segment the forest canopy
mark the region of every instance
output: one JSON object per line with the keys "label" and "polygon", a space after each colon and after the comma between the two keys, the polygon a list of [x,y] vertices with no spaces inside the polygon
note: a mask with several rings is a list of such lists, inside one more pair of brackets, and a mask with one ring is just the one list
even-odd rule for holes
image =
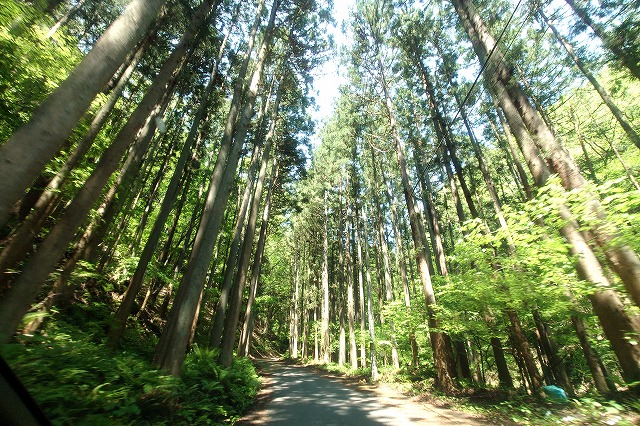
{"label": "forest canopy", "polygon": [[[48,415],[60,423],[99,416],[116,417],[126,424],[139,415],[151,422],[233,422],[250,403],[259,384],[247,356],[275,355],[343,366],[374,381],[391,377],[451,395],[485,390],[535,396],[559,387],[570,397],[636,394],[640,381],[640,15],[635,1],[555,0],[356,1],[344,22],[336,22],[331,1],[133,0],[128,2],[83,0],[0,1],[0,353],[28,384]],[[330,117],[314,122],[317,68],[329,60],[345,73]],[[74,409],[60,392],[50,392],[58,380],[85,402]],[[341,24],[349,43],[336,47],[329,28]],[[57,368],[60,356],[73,364],[52,375]]]}

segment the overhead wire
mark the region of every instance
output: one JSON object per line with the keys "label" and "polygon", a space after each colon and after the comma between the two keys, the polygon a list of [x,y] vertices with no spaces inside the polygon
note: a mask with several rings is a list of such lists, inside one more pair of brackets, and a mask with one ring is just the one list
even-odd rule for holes
{"label": "overhead wire", "polygon": [[523,0],[519,0],[499,35],[496,39],[494,45],[490,51],[475,79],[467,93],[463,99],[452,121],[456,120],[462,109],[471,95],[479,79],[500,42],[510,24],[514,17],[516,12],[521,4]]}
{"label": "overhead wire", "polygon": [[[518,2],[514,8],[507,21],[495,41],[494,45],[487,56],[473,82],[459,106],[451,122],[455,122],[475,88],[478,82],[480,77],[487,66],[493,54],[503,38],[523,0],[518,0]],[[519,33],[524,25],[534,13],[533,9],[524,17],[519,27],[518,32]],[[438,142],[434,148],[434,152],[438,150],[442,147],[444,135]],[[516,39],[515,35],[509,43],[505,45],[507,51],[512,46]],[[417,182],[413,189],[415,193],[419,182]],[[423,166],[428,168],[428,163]]]}

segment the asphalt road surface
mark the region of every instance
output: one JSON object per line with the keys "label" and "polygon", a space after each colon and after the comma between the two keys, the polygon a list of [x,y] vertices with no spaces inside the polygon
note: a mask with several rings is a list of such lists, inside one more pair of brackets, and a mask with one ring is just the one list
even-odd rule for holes
{"label": "asphalt road surface", "polygon": [[257,363],[262,371],[263,385],[254,408],[236,424],[241,425],[289,425],[294,426],[317,425],[329,426],[344,425],[440,425],[444,426],[461,425],[480,425],[489,423],[470,414],[455,411],[416,401],[387,388],[354,385],[348,384],[336,377],[316,373],[310,369],[273,360],[262,360]]}

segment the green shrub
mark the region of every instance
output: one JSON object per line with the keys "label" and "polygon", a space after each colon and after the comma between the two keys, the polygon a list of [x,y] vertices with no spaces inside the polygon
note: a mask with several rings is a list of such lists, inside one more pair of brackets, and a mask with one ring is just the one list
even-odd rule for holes
{"label": "green shrub", "polygon": [[2,354],[54,424],[107,424],[111,425],[148,424],[224,424],[236,420],[253,400],[260,384],[252,364],[246,359],[236,360],[230,368],[226,369],[218,365],[216,352],[196,348],[186,357],[182,377],[174,377],[157,370],[147,361],[132,353],[110,351],[102,345],[94,343],[92,337],[67,324],[56,323],[49,326],[49,337],[35,336],[1,347]]}

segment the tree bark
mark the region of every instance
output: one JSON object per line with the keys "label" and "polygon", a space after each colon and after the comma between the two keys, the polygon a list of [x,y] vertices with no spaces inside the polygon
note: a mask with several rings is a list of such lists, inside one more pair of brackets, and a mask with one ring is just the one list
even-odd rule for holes
{"label": "tree bark", "polygon": [[327,193],[325,189],[324,196],[324,219],[322,241],[323,241],[321,279],[321,296],[322,294],[321,303],[322,308],[321,321],[321,356],[325,364],[328,364],[330,360],[329,350],[330,346],[329,321],[329,288],[328,265],[328,208]]}
{"label": "tree bark", "polygon": [[585,359],[590,370],[597,391],[602,394],[605,394],[609,392],[616,392],[615,384],[608,380],[605,371],[601,368],[601,364],[598,355],[594,350],[588,337],[584,320],[576,314],[571,314],[571,320],[579,340]]}
{"label": "tree bark", "polygon": [[242,302],[242,298],[252,250],[258,214],[266,179],[268,164],[274,142],[280,101],[283,90],[282,85],[278,90],[278,94],[275,102],[269,131],[266,137],[265,145],[262,155],[259,172],[253,193],[253,197],[250,203],[251,207],[238,260],[238,265],[231,293],[232,297],[229,301],[229,309],[225,318],[219,361],[222,365],[227,367],[231,366],[237,326]]}
{"label": "tree bark", "polygon": [[[274,157],[269,187],[265,201],[265,206],[263,210],[262,220],[257,247],[254,256],[254,261],[252,266],[250,282],[250,290],[245,313],[245,321],[242,330],[238,352],[238,356],[246,356],[249,354],[253,329],[254,317],[253,305],[256,297],[263,257],[266,242],[272,199],[278,176],[277,161]],[[297,272],[299,268],[297,266],[296,271],[296,290],[295,294],[296,300],[294,307],[296,317],[294,331],[294,342],[292,356],[293,358],[297,358],[299,318],[298,320],[299,281]],[[296,352],[294,357],[293,352]]]}
{"label": "tree bark", "polygon": [[49,30],[45,37],[46,38],[51,38],[57,31],[60,27],[64,25],[81,9],[84,4],[86,0],[78,0],[76,4],[71,7]]}
{"label": "tree bark", "polygon": [[558,348],[556,343],[551,337],[549,333],[547,324],[543,320],[539,311],[534,310],[533,315],[537,330],[539,339],[544,353],[546,354],[551,369],[557,385],[563,388],[571,397],[575,397],[575,391],[565,369],[564,363],[558,352]]}
{"label": "tree bark", "polygon": [[[168,321],[155,353],[154,362],[162,369],[178,375],[182,365],[188,340],[188,332],[192,323],[200,294],[204,285],[209,263],[218,234],[237,167],[250,119],[253,114],[254,106],[259,86],[262,79],[262,73],[271,40],[278,0],[275,0],[263,42],[258,55],[258,60],[246,93],[245,103],[239,119],[241,90],[244,78],[239,78],[235,89],[220,147],[210,182],[204,208],[187,268],[184,274]],[[250,53],[247,54],[239,76],[244,76],[248,67]]]}
{"label": "tree bark", "polygon": [[60,202],[62,194],[58,189],[65,183],[72,170],[78,165],[92,145],[99,131],[109,116],[132,74],[145,49],[148,45],[149,37],[147,37],[132,59],[128,66],[119,78],[118,82],[105,103],[96,114],[91,123],[88,131],[67,159],[65,163],[58,171],[55,177],[48,182],[28,215],[13,232],[0,255],[0,271],[3,275],[0,279],[0,287],[10,279],[7,270],[11,269],[21,260],[27,256],[35,238],[46,220]]}
{"label": "tree bark", "polygon": [[[373,179],[372,181],[374,190],[373,193],[375,208],[377,238],[381,253],[383,270],[384,296],[385,302],[389,303],[393,302],[393,295],[391,269],[390,264],[388,247],[381,212],[381,203],[379,195],[378,179],[375,154],[372,146],[370,149],[372,164]],[[397,341],[394,322],[392,318],[387,319],[389,324],[390,334],[392,362],[395,369],[400,369]]]}
{"label": "tree bark", "polygon": [[213,90],[215,78],[217,74],[217,65],[220,59],[220,54],[212,66],[209,81],[202,96],[201,103],[197,111],[175,167],[173,174],[167,187],[160,209],[139,260],[135,271],[130,281],[109,332],[108,345],[113,348],[118,345],[128,317],[130,314],[137,295],[141,289],[148,265],[152,258],[156,247],[162,235],[164,227],[173,207],[180,189],[179,184],[184,174],[189,160],[193,155],[193,149],[200,124],[206,113],[208,106],[208,99]]}
{"label": "tree bark", "polygon": [[[239,255],[240,246],[242,243],[242,232],[244,228],[246,216],[250,206],[251,196],[255,183],[255,176],[258,171],[260,147],[262,133],[259,131],[254,139],[254,150],[248,172],[247,181],[242,199],[238,211],[233,236],[230,243],[229,252],[226,263],[219,297],[216,306],[214,318],[210,333],[209,344],[210,348],[219,348],[221,344],[224,330],[224,323],[227,311],[231,289]],[[269,96],[267,96],[262,108],[257,122],[261,126],[264,115],[269,106]]]}
{"label": "tree bark", "polygon": [[588,70],[586,65],[578,56],[574,50],[572,45],[562,36],[540,8],[538,13],[542,20],[549,28],[568,54],[577,67],[592,85],[612,114],[618,122],[630,140],[640,149],[640,137],[625,118],[623,113],[615,104],[607,92],[599,83],[593,74]]}
{"label": "tree bark", "polygon": [[615,35],[611,36],[602,26],[591,19],[582,0],[566,0],[567,3],[583,22],[588,25],[601,40],[606,47],[617,57],[624,66],[628,68],[632,75],[639,79],[640,79],[640,66],[637,60],[627,54]]}
{"label": "tree bark", "polygon": [[[497,70],[487,75],[487,80],[499,103],[524,155],[528,165],[537,185],[541,186],[545,184],[551,174],[540,153],[541,148],[547,153],[546,159],[554,171],[558,173],[568,189],[576,188],[585,181],[564,150],[559,147],[548,129],[544,127],[537,113],[530,105],[516,82],[511,81],[511,76],[502,61],[503,57],[496,48],[492,60]],[[640,322],[626,313],[619,295],[612,288],[597,258],[579,231],[579,225],[565,206],[561,204],[558,208],[560,217],[566,222],[560,231],[570,245],[570,251],[576,258],[577,263],[576,267],[581,278],[592,283],[597,291],[589,296],[592,305],[622,367],[625,380],[629,382],[637,381],[640,377],[640,348],[630,344],[624,337],[625,333],[637,334],[640,330]],[[482,61],[487,55],[487,51],[496,45],[468,0],[452,0],[479,57]],[[634,277],[640,269],[635,267],[637,257],[633,251],[625,246],[614,246],[604,250],[610,262],[623,281],[630,294],[636,302],[640,301],[640,291],[635,291]],[[599,202],[593,198],[590,204],[595,211],[599,210]],[[601,234],[597,242],[602,246],[607,237]],[[532,137],[527,127],[536,129],[536,139]],[[541,144],[540,150],[536,143]],[[525,123],[525,116],[529,123]]]}
{"label": "tree bark", "polygon": [[513,383],[509,369],[505,358],[504,353],[500,339],[496,337],[491,337],[490,341],[493,352],[499,379],[500,387],[507,389],[513,389]]}
{"label": "tree bark", "polygon": [[345,233],[344,231],[345,247],[346,279],[347,283],[347,316],[349,339],[349,358],[351,366],[354,370],[358,368],[358,354],[355,330],[355,310],[353,260],[351,254],[351,229],[353,226],[353,221],[350,203],[348,201],[347,206]]}
{"label": "tree bark", "polygon": [[[374,383],[379,379],[377,363],[377,340],[375,330],[375,323],[373,307],[373,298],[371,281],[369,251],[365,245],[363,258],[364,262],[363,267],[365,270],[366,294],[366,304],[367,320],[370,342],[370,353],[371,375],[371,379]],[[364,205],[362,211],[362,241],[365,242],[368,240],[366,208]],[[362,243],[359,245],[362,247]]]}
{"label": "tree bark", "polygon": [[[524,132],[528,133],[529,138],[541,152],[552,171],[558,174],[565,188],[571,190],[583,188],[586,181],[570,154],[560,143],[535,110],[520,85],[514,78],[502,53],[496,46],[495,41],[471,4],[470,0],[451,0],[469,35],[477,55],[483,63],[487,57],[490,64],[484,71],[491,90],[496,94],[503,110],[507,114],[506,108],[514,108],[525,127]],[[611,231],[612,224],[607,222],[605,212],[595,194],[588,193],[587,209],[597,215],[601,224],[592,225],[590,231],[595,237],[595,241],[602,250],[610,266],[620,278],[635,304],[640,306],[640,259],[632,248],[622,242],[618,242],[617,230]],[[493,55],[489,57],[488,53],[493,50]],[[507,117],[513,130],[512,121]],[[536,177],[537,184],[542,182]]]}
{"label": "tree bark", "polygon": [[436,302],[428,266],[426,249],[423,243],[425,239],[423,226],[415,206],[413,191],[408,175],[404,144],[398,132],[393,105],[388,91],[388,87],[384,76],[382,64],[378,60],[378,65],[381,76],[381,84],[385,98],[385,104],[392,133],[394,140],[397,159],[402,179],[402,185],[410,221],[417,263],[425,297],[428,312],[431,342],[433,350],[437,376],[437,387],[445,392],[452,392],[455,387],[453,380],[453,375],[449,368],[453,364],[450,345],[447,349],[443,333],[435,330],[439,327],[439,322],[435,316],[434,309]]}
{"label": "tree bark", "polygon": [[[168,92],[186,60],[196,37],[196,31],[188,30],[165,63],[136,109],[125,125],[120,131],[110,146],[103,154],[93,173],[76,195],[64,214],[52,229],[41,245],[37,253],[31,258],[14,284],[10,293],[1,305],[5,306],[1,313],[0,340],[9,337],[29,308],[31,301],[35,298],[48,276],[63,255],[68,245],[99,195],[102,188],[119,164],[121,158],[141,128],[145,130],[138,134],[138,141],[144,141],[147,136],[155,131],[155,117],[158,112],[163,97],[168,96]],[[144,154],[146,147],[135,144],[130,152],[127,162],[137,162]],[[208,12],[199,14],[194,28],[199,29]]]}
{"label": "tree bark", "polygon": [[76,67],[67,78],[38,108],[27,123],[18,129],[0,149],[0,182],[3,182],[3,190],[0,196],[0,224],[4,224],[11,209],[62,145],[78,121],[88,108],[97,94],[109,81],[128,54],[142,38],[164,4],[166,0],[135,0],[130,3],[121,16],[110,25],[91,50]]}

